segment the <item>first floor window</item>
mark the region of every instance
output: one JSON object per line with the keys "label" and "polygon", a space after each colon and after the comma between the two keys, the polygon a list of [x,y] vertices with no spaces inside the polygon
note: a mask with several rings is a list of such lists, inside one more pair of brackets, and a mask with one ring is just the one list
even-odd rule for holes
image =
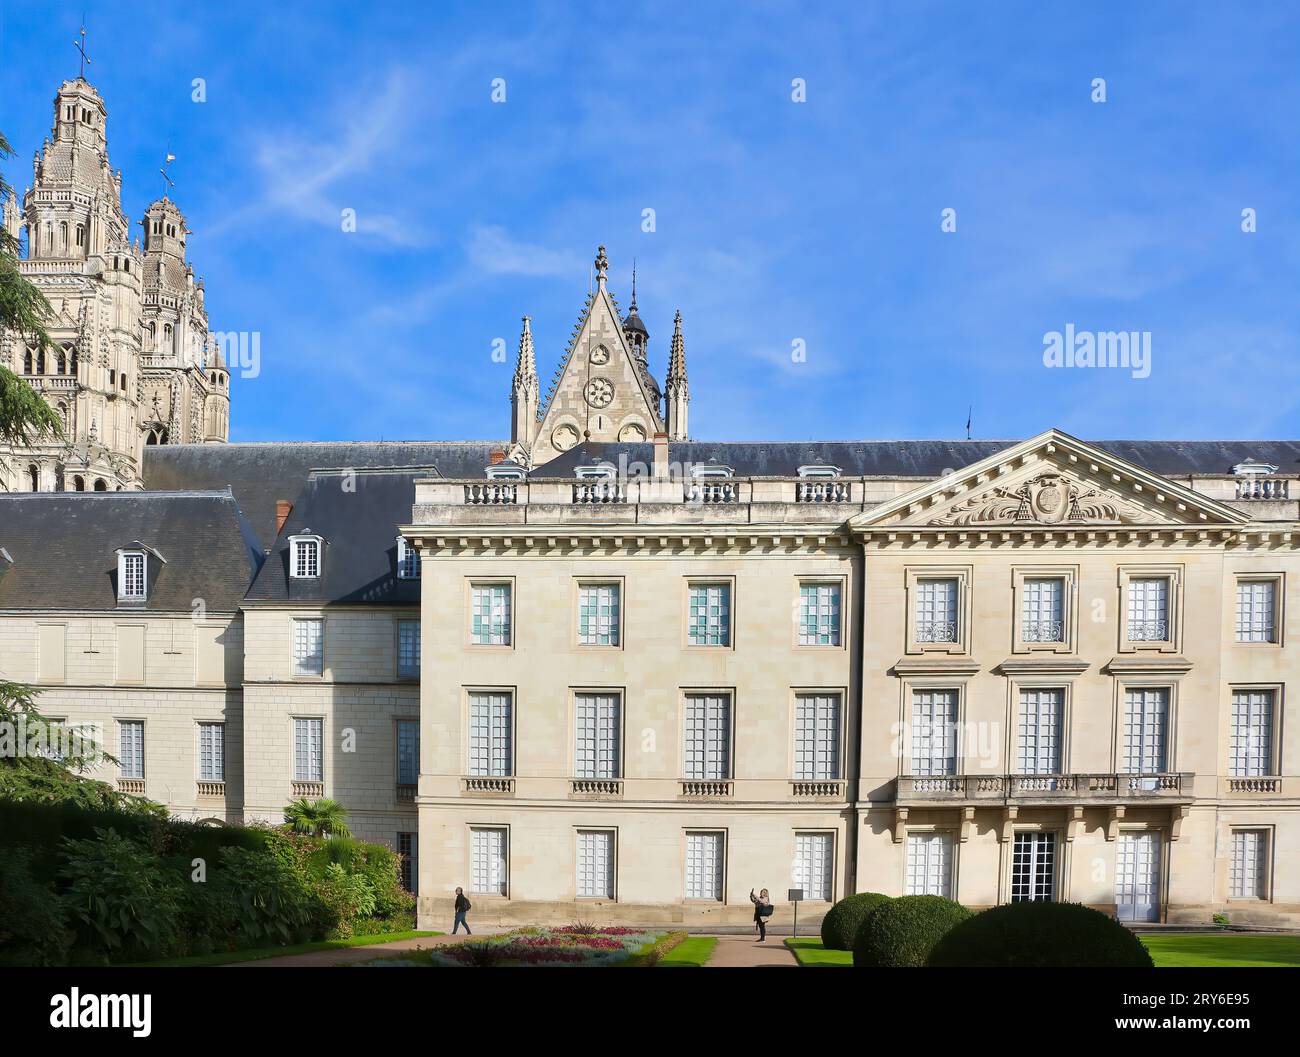
{"label": "first floor window", "polygon": [[841,585],[837,583],[805,583],[800,585],[800,612],[799,641],[800,645],[840,646],[841,604]]}
{"label": "first floor window", "polygon": [[199,728],[199,778],[203,781],[224,781],[224,723],[200,723]]}
{"label": "first floor window", "polygon": [[1167,738],[1169,703],[1169,690],[1165,688],[1145,688],[1126,690],[1124,763],[1126,774],[1157,775],[1167,771]]}
{"label": "first floor window", "polygon": [[1274,693],[1268,689],[1240,689],[1233,692],[1230,750],[1230,775],[1236,777],[1256,777],[1273,773],[1273,727]]}
{"label": "first floor window", "polygon": [[471,642],[476,645],[510,645],[512,641],[511,606],[511,585],[507,583],[477,584],[472,586]]}
{"label": "first floor window", "polygon": [[1237,609],[1236,640],[1240,642],[1268,643],[1277,642],[1275,625],[1277,580],[1244,580],[1237,583]]}
{"label": "first floor window", "polygon": [[1011,902],[1034,901],[1052,901],[1055,897],[1057,862],[1057,834],[1050,832],[1018,832],[1014,837],[1011,889]]}
{"label": "first floor window", "polygon": [[958,639],[958,581],[954,578],[918,580],[916,589],[915,638],[916,643],[955,643]]}
{"label": "first floor window", "polygon": [[728,695],[693,694],[686,697],[684,730],[685,740],[683,756],[684,764],[684,778],[702,780],[723,780],[731,777],[730,743],[731,739],[731,701]]}
{"label": "first floor window", "polygon": [[803,890],[803,899],[810,901],[822,901],[829,902],[833,900],[833,833],[795,833],[795,858],[792,871],[793,887]]}
{"label": "first floor window", "polygon": [[418,783],[419,759],[419,720],[397,720],[397,785],[413,786]]}
{"label": "first floor window", "polygon": [[605,830],[582,830],[577,833],[577,895],[582,898],[614,899],[614,832]]}
{"label": "first floor window", "polygon": [[1021,701],[1018,736],[1018,751],[1019,772],[1024,775],[1058,775],[1062,769],[1061,734],[1064,693],[1059,689],[1027,689],[1021,691]]}
{"label": "first floor window", "polygon": [[907,835],[906,895],[935,895],[951,899],[953,845],[952,836],[947,833],[916,833]]}
{"label": "first floor window", "polygon": [[1129,581],[1128,600],[1128,638],[1131,642],[1154,641],[1167,641],[1170,637],[1169,614],[1169,579],[1164,577],[1152,578],[1134,578]]}
{"label": "first floor window", "polygon": [[293,675],[298,676],[319,676],[323,674],[323,621],[319,619],[299,619],[293,621]]}
{"label": "first floor window", "polygon": [[141,779],[145,778],[144,765],[144,721],[121,721],[119,742],[120,776],[124,778]]}
{"label": "first floor window", "polygon": [[1230,872],[1230,898],[1263,900],[1267,898],[1267,868],[1268,834],[1266,830],[1234,830],[1232,834]]}
{"label": "first floor window", "polygon": [[620,744],[621,740],[620,699],[617,694],[578,694],[575,699],[575,777],[591,779],[611,779],[621,777]]}
{"label": "first floor window", "polygon": [[294,718],[293,723],[293,777],[295,781],[323,782],[323,720],[319,718]]}
{"label": "first floor window", "polygon": [[686,898],[694,900],[705,900],[721,902],[723,898],[723,874],[724,834],[720,832],[693,832],[686,835]]}
{"label": "first floor window", "polygon": [[513,774],[512,715],[512,695],[507,692],[476,692],[470,695],[470,751],[469,755],[470,775],[485,777],[505,777]]}
{"label": "first floor window", "polygon": [[602,584],[582,584],[579,588],[579,641],[580,645],[619,646],[620,608],[620,589],[617,583]]}
{"label": "first floor window", "polygon": [[913,691],[911,752],[912,756],[912,773],[919,776],[951,775],[956,773],[956,737],[957,691],[953,689]]}
{"label": "first floor window", "polygon": [[503,896],[507,894],[507,830],[499,828],[471,828],[471,890],[477,893]]}
{"label": "first floor window", "polygon": [[801,694],[796,699],[795,728],[795,779],[800,780],[838,780],[840,776],[840,739],[841,717],[840,694]]}
{"label": "first floor window", "polygon": [[1058,578],[1026,578],[1023,583],[1022,602],[1022,622],[1021,637],[1024,644],[1041,642],[1056,643],[1064,641],[1064,579]]}
{"label": "first floor window", "polygon": [[398,677],[404,679],[417,679],[420,674],[420,620],[404,619],[397,622],[398,642],[398,660],[397,667]]}
{"label": "first floor window", "polygon": [[694,584],[689,587],[688,641],[691,646],[730,646],[731,589],[728,583],[711,584]]}
{"label": "first floor window", "polygon": [[398,832],[397,837],[397,849],[400,866],[400,882],[403,889],[413,894],[418,894],[418,834],[414,832]]}

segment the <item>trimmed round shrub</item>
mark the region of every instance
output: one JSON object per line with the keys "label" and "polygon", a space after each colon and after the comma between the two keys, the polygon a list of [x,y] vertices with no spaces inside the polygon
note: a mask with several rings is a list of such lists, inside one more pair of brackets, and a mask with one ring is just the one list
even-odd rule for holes
{"label": "trimmed round shrub", "polygon": [[956,926],[933,948],[928,965],[956,967],[1058,967],[1067,966],[1135,968],[1153,968],[1151,956],[1136,935],[1111,917],[1080,904],[1048,902],[1022,902],[993,907]]}
{"label": "trimmed round shrub", "polygon": [[891,897],[875,892],[865,892],[848,896],[835,903],[823,917],[820,928],[823,946],[827,949],[848,951],[852,949],[855,936],[862,921],[881,904],[888,901]]}
{"label": "trimmed round shrub", "polygon": [[970,912],[958,903],[939,896],[923,895],[898,897],[880,904],[859,926],[853,944],[853,963],[855,967],[902,967],[926,965],[932,949],[951,929],[970,918]]}

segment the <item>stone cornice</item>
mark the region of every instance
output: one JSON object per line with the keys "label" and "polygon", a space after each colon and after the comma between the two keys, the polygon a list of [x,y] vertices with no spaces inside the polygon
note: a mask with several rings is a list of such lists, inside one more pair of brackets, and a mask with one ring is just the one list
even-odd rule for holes
{"label": "stone cornice", "polygon": [[455,526],[400,526],[401,533],[426,557],[471,554],[553,555],[570,553],[641,554],[657,557],[696,554],[745,555],[764,554],[789,555],[856,551],[851,536],[819,525],[806,528],[779,527],[762,529],[745,526],[656,526],[652,532],[626,530],[635,527],[549,526],[545,527],[511,526],[465,530]]}

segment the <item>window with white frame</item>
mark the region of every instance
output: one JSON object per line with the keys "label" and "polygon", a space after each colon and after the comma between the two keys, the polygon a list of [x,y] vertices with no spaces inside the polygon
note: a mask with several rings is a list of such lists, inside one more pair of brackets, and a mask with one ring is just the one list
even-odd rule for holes
{"label": "window with white frame", "polygon": [[793,887],[802,889],[805,901],[833,901],[833,834],[820,832],[795,833],[795,855],[792,871]]}
{"label": "window with white frame", "polygon": [[323,782],[323,718],[293,718],[293,780],[303,782]]}
{"label": "window with white frame", "polygon": [[1059,643],[1064,641],[1065,633],[1064,612],[1065,580],[1060,577],[1033,578],[1024,579],[1022,589],[1022,611],[1021,638],[1024,643]]}
{"label": "window with white frame", "polygon": [[795,780],[827,781],[840,779],[841,699],[839,694],[800,694],[795,699]]}
{"label": "window with white frame", "polygon": [[479,894],[503,896],[507,894],[507,831],[502,828],[471,828],[471,891]]}
{"label": "window with white frame", "polygon": [[686,697],[684,723],[684,778],[699,780],[724,780],[731,778],[731,763],[730,754],[732,723],[730,696],[723,694],[691,694]]}
{"label": "window with white frame", "polygon": [[421,559],[419,551],[414,547],[403,537],[397,537],[397,571],[399,579],[419,579],[421,574]]}
{"label": "window with white frame", "polygon": [[577,865],[576,890],[579,898],[613,899],[615,875],[614,850],[614,832],[609,830],[580,830],[577,834]]}
{"label": "window with white frame", "polygon": [[935,895],[947,898],[952,898],[953,841],[951,834],[938,832],[928,833],[912,833],[907,836],[906,895]]}
{"label": "window with white frame", "polygon": [[130,779],[141,779],[145,778],[144,735],[144,721],[124,720],[119,722],[119,777]]}
{"label": "window with white frame", "polygon": [[476,645],[492,645],[507,646],[511,644],[511,585],[507,583],[487,583],[471,585],[471,642]]}
{"label": "window with white frame", "polygon": [[419,721],[412,719],[399,719],[396,724],[396,738],[397,758],[396,762],[397,784],[404,786],[414,786],[418,784],[419,762]]}
{"label": "window with white frame", "polygon": [[507,777],[513,775],[513,759],[512,694],[501,691],[472,692],[469,701],[469,724],[470,734],[469,759],[470,775],[482,777]]}
{"label": "window with white frame", "polygon": [[1232,695],[1232,718],[1230,742],[1230,775],[1234,777],[1255,777],[1274,774],[1273,743],[1275,692],[1269,689],[1235,689]]}
{"label": "window with white frame", "polygon": [[198,728],[199,736],[199,780],[218,782],[224,781],[224,723],[200,723]]}
{"label": "window with white frame", "polygon": [[292,644],[293,652],[293,674],[298,677],[322,676],[323,672],[323,621],[319,619],[294,619]]}
{"label": "window with white frame", "polygon": [[731,587],[729,583],[690,584],[688,602],[688,643],[694,646],[729,646],[731,625]]}
{"label": "window with white frame", "polygon": [[1239,580],[1237,584],[1237,608],[1236,641],[1250,643],[1276,643],[1277,580]]}
{"label": "window with white frame", "polygon": [[621,699],[617,693],[583,693],[575,695],[575,750],[574,755],[575,777],[587,779],[613,779],[621,777]]}
{"label": "window with white frame", "polygon": [[799,644],[805,646],[839,646],[841,641],[841,583],[800,583]]}
{"label": "window with white frame", "polygon": [[1230,898],[1264,900],[1268,898],[1268,831],[1261,829],[1232,830],[1231,840],[1230,881]]}
{"label": "window with white frame", "polygon": [[314,578],[320,575],[320,566],[321,538],[314,536],[296,536],[290,538],[291,556],[291,575],[295,578]]}
{"label": "window with white frame", "polygon": [[118,554],[118,598],[124,600],[144,600],[146,596],[146,554],[142,551],[123,551]]}
{"label": "window with white frame", "polygon": [[956,773],[957,750],[956,745],[956,728],[958,695],[955,689],[919,689],[912,692],[911,771],[914,775],[923,776],[951,775]]}
{"label": "window with white frame", "polygon": [[1125,693],[1125,723],[1124,764],[1125,774],[1156,775],[1167,772],[1167,750],[1170,692],[1168,688],[1128,688]]}
{"label": "window with white frame", "polygon": [[722,902],[723,893],[724,834],[720,832],[689,832],[686,836],[686,899]]}
{"label": "window with white frame", "polygon": [[1019,773],[1025,775],[1059,775],[1062,771],[1062,737],[1064,693],[1061,689],[1027,688],[1020,691],[1020,710],[1017,740]]}
{"label": "window with white frame", "polygon": [[397,674],[400,679],[417,679],[420,674],[420,621],[416,619],[402,619],[397,621]]}
{"label": "window with white frame", "polygon": [[606,646],[619,646],[620,614],[620,585],[616,583],[585,583],[579,585],[578,594],[579,621],[578,640],[581,645]]}
{"label": "window with white frame", "polygon": [[1128,581],[1128,641],[1133,642],[1164,642],[1170,639],[1169,593],[1170,583],[1168,577],[1134,577]]}
{"label": "window with white frame", "polygon": [[413,894],[418,894],[418,833],[408,831],[397,833],[396,842],[400,865],[400,882],[403,889]]}
{"label": "window with white frame", "polygon": [[915,640],[918,643],[954,643],[958,641],[958,596],[959,586],[957,578],[939,578],[935,579],[918,579],[916,586]]}
{"label": "window with white frame", "polygon": [[1056,897],[1057,857],[1058,848],[1057,835],[1053,832],[1016,832],[1014,839],[1010,902],[1035,901],[1053,901]]}

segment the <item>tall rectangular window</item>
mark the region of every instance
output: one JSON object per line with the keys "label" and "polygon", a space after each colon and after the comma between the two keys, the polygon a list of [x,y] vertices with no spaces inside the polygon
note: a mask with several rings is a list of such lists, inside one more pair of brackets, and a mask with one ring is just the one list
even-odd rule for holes
{"label": "tall rectangular window", "polygon": [[507,830],[500,828],[472,828],[470,832],[471,838],[471,890],[477,894],[507,895]]}
{"label": "tall rectangular window", "polygon": [[320,556],[320,540],[312,538],[292,540],[293,559],[292,564],[292,574],[294,578],[313,578],[319,576]]}
{"label": "tall rectangular window", "polygon": [[323,672],[323,621],[319,619],[294,619],[293,623],[293,676],[321,676]]}
{"label": "tall rectangular window", "polygon": [[396,722],[397,762],[397,785],[414,786],[418,784],[419,762],[419,721],[402,719]]}
{"label": "tall rectangular window", "polygon": [[421,572],[421,560],[419,551],[414,547],[403,537],[399,537],[397,541],[397,567],[399,579],[419,579]]}
{"label": "tall rectangular window", "polygon": [[397,622],[397,674],[400,679],[417,679],[420,674],[420,621],[416,619],[402,619]]}
{"label": "tall rectangular window", "polygon": [[840,779],[841,700],[839,694],[801,694],[796,698],[795,721],[795,780],[836,780]]}
{"label": "tall rectangular window", "polygon": [[803,890],[805,900],[830,902],[833,898],[833,833],[795,833],[795,859],[792,870],[793,886]]}
{"label": "tall rectangular window", "polygon": [[722,902],[723,893],[724,834],[720,832],[689,832],[686,837],[686,899]]}
{"label": "tall rectangular window", "polygon": [[1169,581],[1167,577],[1130,578],[1128,586],[1128,638],[1131,642],[1154,641],[1168,641],[1170,636],[1169,609]]}
{"label": "tall rectangular window", "polygon": [[1237,609],[1236,640],[1240,642],[1263,643],[1273,643],[1278,641],[1276,634],[1276,610],[1277,580],[1251,580],[1237,582]]}
{"label": "tall rectangular window", "polygon": [[145,574],[146,562],[145,555],[140,552],[127,552],[119,555],[119,598],[124,599],[139,600],[146,598],[146,585]]}
{"label": "tall rectangular window", "polygon": [[1011,902],[1032,901],[1050,901],[1055,899],[1057,863],[1057,835],[1052,832],[1017,832],[1014,837],[1011,885]]}
{"label": "tall rectangular window", "polygon": [[580,645],[619,646],[620,612],[620,586],[616,583],[600,584],[583,584],[579,586],[579,641]]}
{"label": "tall rectangular window", "polygon": [[1230,749],[1230,775],[1234,777],[1256,777],[1273,774],[1273,735],[1274,691],[1265,689],[1241,689],[1233,691]]}
{"label": "tall rectangular window", "polygon": [[1017,743],[1019,773],[1025,775],[1059,775],[1062,770],[1062,747],[1061,740],[1064,693],[1059,689],[1023,689],[1020,695],[1020,713]]}
{"label": "tall rectangular window", "polygon": [[841,641],[841,585],[837,583],[805,583],[800,585],[799,644],[807,646],[839,646]]}
{"label": "tall rectangular window", "polygon": [[1046,642],[1057,643],[1064,641],[1064,580],[1058,577],[1050,578],[1026,578],[1023,583],[1022,594],[1022,617],[1021,640],[1026,643]]}
{"label": "tall rectangular window", "polygon": [[955,689],[916,690],[913,694],[911,742],[912,774],[922,776],[952,775],[956,773],[957,750],[956,743],[957,693]]}
{"label": "tall rectangular window", "polygon": [[614,899],[614,832],[606,830],[580,830],[577,835],[577,872],[576,885],[577,895],[582,898]]}
{"label": "tall rectangular window", "polygon": [[952,898],[952,835],[945,833],[927,833],[907,835],[906,895],[934,895]]}
{"label": "tall rectangular window", "polygon": [[616,694],[578,694],[575,698],[575,777],[591,779],[611,779],[621,777],[620,743],[621,737],[620,697]]}
{"label": "tall rectangular window", "polygon": [[319,718],[294,718],[293,723],[293,748],[294,780],[298,781],[319,782],[323,781],[323,720]]}
{"label": "tall rectangular window", "polygon": [[512,695],[507,692],[476,692],[470,695],[470,775],[484,777],[507,777],[513,775],[512,714]]}
{"label": "tall rectangular window", "polygon": [[684,778],[702,780],[723,780],[731,777],[730,745],[731,741],[731,699],[728,695],[693,694],[686,697],[684,731]]}
{"label": "tall rectangular window", "polygon": [[476,645],[510,645],[512,640],[511,585],[506,583],[476,584],[471,587],[472,605],[471,642]]}
{"label": "tall rectangular window", "polygon": [[144,739],[144,721],[129,720],[119,722],[119,740],[120,778],[141,779],[145,778]]}
{"label": "tall rectangular window", "polygon": [[1124,760],[1125,774],[1156,775],[1167,772],[1167,734],[1169,719],[1169,690],[1165,688],[1129,688],[1125,696],[1125,729]]}
{"label": "tall rectangular window", "polygon": [[1231,842],[1230,880],[1230,897],[1236,899],[1248,899],[1263,900],[1267,898],[1268,850],[1268,833],[1264,830],[1233,830]]}
{"label": "tall rectangular window", "polygon": [[398,832],[396,840],[400,866],[400,883],[403,889],[413,894],[418,894],[418,833],[408,832]]}
{"label": "tall rectangular window", "polygon": [[224,723],[200,723],[199,728],[199,779],[203,781],[224,781]]}
{"label": "tall rectangular window", "polygon": [[916,589],[915,640],[919,643],[955,643],[958,639],[958,581],[954,578],[918,580]]}
{"label": "tall rectangular window", "polygon": [[729,646],[731,627],[731,586],[726,583],[692,584],[689,589],[688,608],[688,643],[694,646]]}

